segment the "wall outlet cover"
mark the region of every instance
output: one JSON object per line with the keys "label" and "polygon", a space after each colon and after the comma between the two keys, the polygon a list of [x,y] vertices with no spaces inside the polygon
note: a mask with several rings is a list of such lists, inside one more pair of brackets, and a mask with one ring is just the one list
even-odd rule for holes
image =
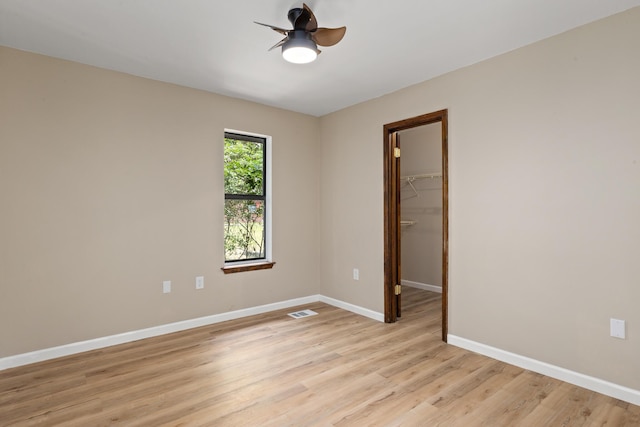
{"label": "wall outlet cover", "polygon": [[626,338],[625,323],[625,321],[623,320],[611,318],[610,321],[610,335],[617,338],[624,339]]}

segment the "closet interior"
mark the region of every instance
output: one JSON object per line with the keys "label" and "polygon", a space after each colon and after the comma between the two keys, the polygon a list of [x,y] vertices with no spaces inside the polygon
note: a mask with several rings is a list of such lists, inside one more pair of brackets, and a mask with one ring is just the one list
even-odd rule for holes
{"label": "closet interior", "polygon": [[400,131],[398,135],[401,147],[400,180],[401,270],[401,284],[442,293],[442,217],[443,213],[442,200],[442,146],[441,125],[440,122]]}

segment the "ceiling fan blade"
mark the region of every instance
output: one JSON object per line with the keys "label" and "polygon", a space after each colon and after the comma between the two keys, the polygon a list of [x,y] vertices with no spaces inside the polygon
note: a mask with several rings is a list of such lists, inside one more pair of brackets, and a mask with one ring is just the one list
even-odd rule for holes
{"label": "ceiling fan blade", "polygon": [[290,21],[293,25],[295,30],[314,31],[317,27],[317,21],[313,13],[309,7],[305,4],[303,4],[303,8],[295,8],[290,10],[288,16]]}
{"label": "ceiling fan blade", "polygon": [[269,51],[273,50],[281,46],[289,40],[289,37],[286,37],[280,41],[269,49],[267,50]]}
{"label": "ceiling fan blade", "polygon": [[306,13],[308,16],[308,20],[305,27],[305,30],[311,32],[315,31],[318,27],[317,20],[315,16],[309,7],[304,3],[303,4],[303,8]]}
{"label": "ceiling fan blade", "polygon": [[346,26],[336,28],[318,28],[315,32],[311,32],[313,41],[317,44],[321,46],[332,46],[336,44],[341,41],[344,36],[346,32]]}
{"label": "ceiling fan blade", "polygon": [[286,35],[287,35],[290,30],[288,30],[277,27],[267,24],[262,23],[255,21],[253,22],[256,23],[256,24],[268,27],[281,34]]}

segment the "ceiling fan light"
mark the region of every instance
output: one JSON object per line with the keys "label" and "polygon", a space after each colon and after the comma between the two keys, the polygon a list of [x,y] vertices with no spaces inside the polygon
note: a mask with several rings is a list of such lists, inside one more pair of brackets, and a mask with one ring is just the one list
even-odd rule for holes
{"label": "ceiling fan light", "polygon": [[283,47],[283,58],[289,62],[297,64],[303,64],[313,62],[317,57],[317,53],[313,50],[309,48],[305,47],[291,47],[285,50]]}
{"label": "ceiling fan light", "polygon": [[293,31],[289,33],[289,40],[282,45],[282,55],[285,60],[292,63],[301,64],[309,63],[313,61],[317,58],[317,45],[306,32]]}

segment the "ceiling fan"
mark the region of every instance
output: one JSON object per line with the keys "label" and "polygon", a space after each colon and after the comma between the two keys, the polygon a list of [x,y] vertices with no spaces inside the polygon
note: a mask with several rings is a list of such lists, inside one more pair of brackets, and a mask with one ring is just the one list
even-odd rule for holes
{"label": "ceiling fan", "polygon": [[266,24],[253,21],[257,24],[268,27],[281,34],[285,35],[285,38],[269,49],[269,51],[282,46],[282,54],[284,59],[290,62],[297,63],[308,63],[313,61],[321,51],[317,47],[318,45],[327,47],[332,46],[341,41],[345,34],[346,30],[345,26],[337,28],[318,28],[317,20],[309,7],[303,3],[303,7],[290,9],[288,13],[288,18],[294,29],[289,30]]}

